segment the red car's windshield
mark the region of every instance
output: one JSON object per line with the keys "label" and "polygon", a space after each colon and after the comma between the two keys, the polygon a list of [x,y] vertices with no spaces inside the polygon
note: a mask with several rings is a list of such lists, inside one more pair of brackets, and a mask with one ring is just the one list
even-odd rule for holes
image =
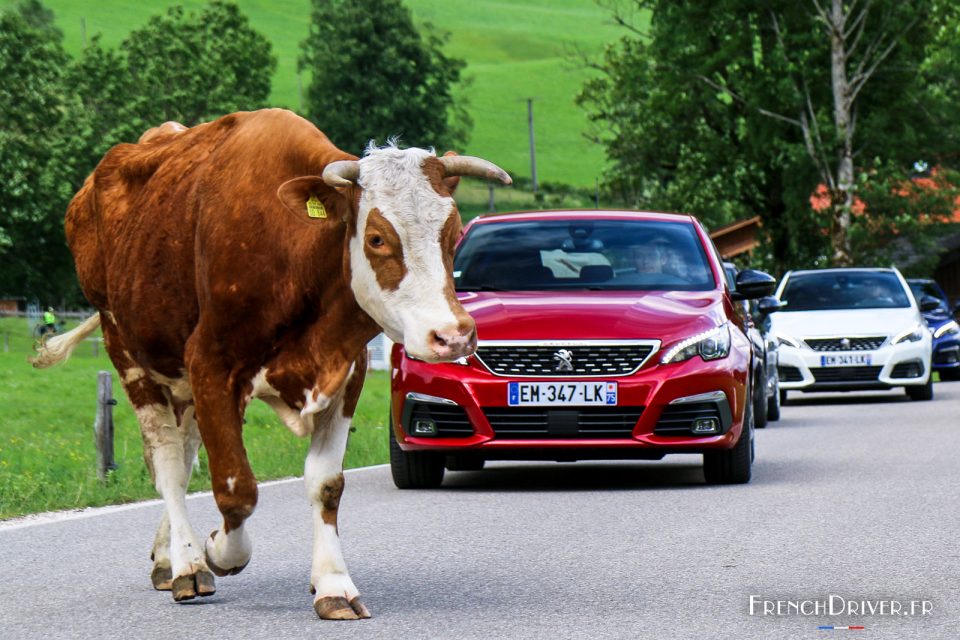
{"label": "red car's windshield", "polygon": [[471,228],[458,247],[454,265],[454,275],[457,291],[499,290],[614,290],[705,291],[715,288],[714,277],[701,242],[692,224],[644,220],[580,220],[508,221],[479,224]]}

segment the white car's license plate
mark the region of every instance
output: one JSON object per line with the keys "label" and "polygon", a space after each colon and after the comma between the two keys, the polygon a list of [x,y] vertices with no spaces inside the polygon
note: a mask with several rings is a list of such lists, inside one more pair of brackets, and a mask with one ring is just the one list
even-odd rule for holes
{"label": "white car's license plate", "polygon": [[617,383],[606,381],[589,382],[508,382],[508,405],[513,406],[575,406],[598,405],[617,405]]}
{"label": "white car's license plate", "polygon": [[871,354],[867,353],[862,353],[858,354],[847,354],[821,355],[821,366],[826,367],[853,366],[862,366],[871,364]]}

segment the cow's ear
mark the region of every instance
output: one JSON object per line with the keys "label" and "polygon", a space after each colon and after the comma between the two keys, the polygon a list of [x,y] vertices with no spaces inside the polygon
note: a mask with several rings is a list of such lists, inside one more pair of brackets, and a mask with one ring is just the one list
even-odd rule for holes
{"label": "cow's ear", "polygon": [[[451,196],[453,196],[459,184],[460,176],[451,176],[443,178],[443,181],[447,188]],[[459,155],[453,151],[448,151],[444,153],[444,157],[453,156]]]}
{"label": "cow's ear", "polygon": [[320,223],[336,219],[339,206],[342,196],[326,184],[320,176],[303,176],[286,181],[278,189],[277,196],[286,208],[294,214],[297,218],[307,222]]}

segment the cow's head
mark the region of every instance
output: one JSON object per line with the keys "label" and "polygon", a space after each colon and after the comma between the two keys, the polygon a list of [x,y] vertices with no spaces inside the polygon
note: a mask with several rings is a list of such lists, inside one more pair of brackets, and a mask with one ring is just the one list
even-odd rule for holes
{"label": "cow's head", "polygon": [[348,241],[350,284],[359,304],[383,329],[392,340],[402,343],[410,355],[430,362],[449,361],[472,353],[476,346],[475,323],[456,298],[452,274],[454,248],[461,232],[461,220],[453,195],[460,176],[469,175],[511,183],[508,174],[488,161],[468,156],[438,156],[423,149],[370,148],[362,159],[338,161],[328,164],[323,172],[322,182],[349,197],[354,213]]}

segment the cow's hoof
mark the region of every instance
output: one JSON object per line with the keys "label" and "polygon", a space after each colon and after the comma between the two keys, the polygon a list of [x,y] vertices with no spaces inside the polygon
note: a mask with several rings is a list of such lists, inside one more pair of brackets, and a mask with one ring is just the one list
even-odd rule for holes
{"label": "cow's hoof", "polygon": [[196,574],[180,576],[172,580],[172,591],[173,599],[178,602],[190,600],[198,596],[203,597],[213,595],[216,591],[214,575],[208,571],[200,570]]}
{"label": "cow's hoof", "polygon": [[353,620],[371,618],[370,614],[360,600],[358,596],[349,601],[346,598],[338,596],[325,596],[314,601],[314,608],[317,614],[321,619],[330,620]]}
{"label": "cow's hoof", "polygon": [[155,565],[151,574],[151,580],[154,588],[159,591],[168,591],[172,590],[172,580],[173,582],[171,566],[166,567],[158,565]]}
{"label": "cow's hoof", "polygon": [[224,577],[230,575],[236,575],[243,571],[249,563],[249,561],[237,567],[226,569],[220,567],[213,559],[210,552],[210,547],[216,536],[219,530],[215,530],[211,532],[205,546],[205,553],[207,565],[214,574],[219,577]]}

